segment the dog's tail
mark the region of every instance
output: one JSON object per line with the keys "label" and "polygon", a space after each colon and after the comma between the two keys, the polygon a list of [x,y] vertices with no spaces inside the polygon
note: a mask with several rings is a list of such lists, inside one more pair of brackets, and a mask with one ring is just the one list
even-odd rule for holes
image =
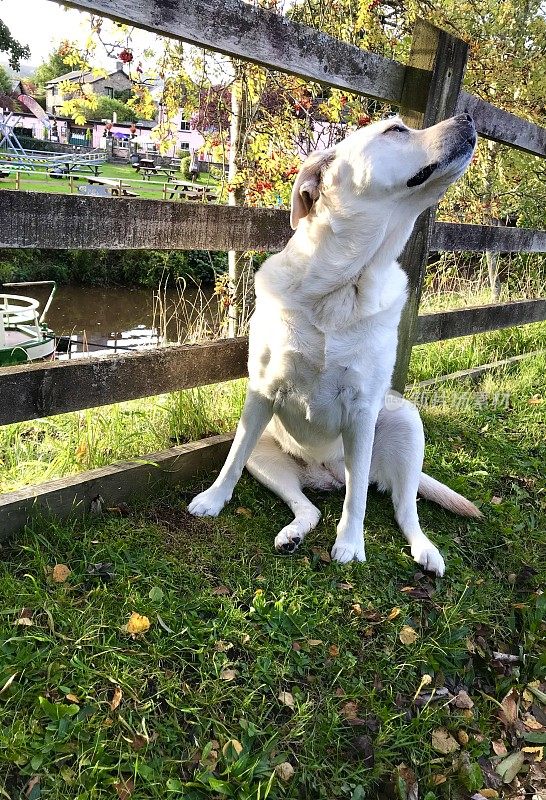
{"label": "dog's tail", "polygon": [[447,509],[457,514],[478,519],[483,518],[481,511],[470,501],[463,496],[457,493],[448,487],[425,473],[421,473],[418,491],[419,495],[434,502]]}

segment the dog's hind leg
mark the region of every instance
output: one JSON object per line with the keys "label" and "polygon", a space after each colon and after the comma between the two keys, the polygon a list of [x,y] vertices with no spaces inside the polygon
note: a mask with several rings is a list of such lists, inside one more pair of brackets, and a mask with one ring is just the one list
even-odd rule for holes
{"label": "dog's hind leg", "polygon": [[266,432],[261,437],[246,466],[249,472],[265,486],[279,496],[290,508],[294,514],[294,520],[281,530],[275,537],[275,548],[279,551],[286,553],[294,552],[308,532],[314,529],[320,520],[320,512],[307,498],[302,491],[303,469],[293,457],[281,449],[271,434]]}
{"label": "dog's hind leg", "polygon": [[391,491],[396,519],[411,548],[411,553],[416,562],[428,570],[442,576],[445,570],[444,560],[436,547],[422,531],[417,512],[417,495],[424,454],[424,436],[422,424],[418,411],[410,402],[402,401],[396,409],[383,408],[379,414],[376,427],[370,474],[370,482],[376,483],[381,491]]}

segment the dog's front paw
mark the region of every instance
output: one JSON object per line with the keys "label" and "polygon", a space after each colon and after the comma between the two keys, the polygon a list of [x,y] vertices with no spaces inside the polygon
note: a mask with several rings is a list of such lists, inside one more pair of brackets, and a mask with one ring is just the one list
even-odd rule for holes
{"label": "dog's front paw", "polygon": [[225,505],[230,499],[220,487],[212,486],[195,497],[188,506],[188,510],[192,515],[200,517],[205,516],[209,516],[213,517],[217,516]]}
{"label": "dog's front paw", "polygon": [[444,576],[445,568],[445,562],[439,551],[426,537],[413,543],[411,549],[411,554],[415,561],[427,571],[434,573],[440,577]]}
{"label": "dog's front paw", "polygon": [[339,563],[347,563],[354,560],[362,562],[366,561],[364,542],[364,538],[361,534],[360,537],[350,537],[338,536],[331,551],[331,558]]}
{"label": "dog's front paw", "polygon": [[304,538],[298,525],[291,524],[288,525],[279,532],[275,538],[274,543],[275,549],[279,552],[286,554],[291,554],[296,550]]}

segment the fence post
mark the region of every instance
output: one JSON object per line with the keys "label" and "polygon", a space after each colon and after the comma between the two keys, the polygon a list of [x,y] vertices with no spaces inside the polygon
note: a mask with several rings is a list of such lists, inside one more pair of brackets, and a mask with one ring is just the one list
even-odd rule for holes
{"label": "fence post", "polygon": [[[468,54],[468,47],[466,43],[423,20],[417,20],[414,28],[411,49],[404,82],[401,101],[401,113],[407,123],[413,128],[426,128],[453,115],[462,83]],[[399,324],[397,361],[394,369],[392,386],[403,394],[415,335],[421,291],[428,257],[430,237],[436,214],[436,206],[422,213],[417,220],[412,234],[402,254],[401,264],[408,276],[409,296]],[[423,98],[423,113],[409,110],[416,97]]]}

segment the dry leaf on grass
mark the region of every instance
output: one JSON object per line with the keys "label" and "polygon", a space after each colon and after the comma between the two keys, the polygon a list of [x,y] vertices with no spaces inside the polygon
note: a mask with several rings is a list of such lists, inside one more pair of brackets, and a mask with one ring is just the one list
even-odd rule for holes
{"label": "dry leaf on grass", "polygon": [[347,720],[355,719],[358,715],[358,708],[357,704],[353,701],[349,701],[343,705],[340,710],[341,715]]}
{"label": "dry leaf on grass", "polygon": [[129,777],[118,782],[114,784],[114,788],[118,796],[119,800],[128,800],[131,796],[133,792],[135,787],[133,778]]}
{"label": "dry leaf on grass", "polygon": [[391,621],[398,617],[402,610],[398,607],[393,607],[395,608],[392,608],[388,616],[387,615],[387,620]]}
{"label": "dry leaf on grass", "polygon": [[510,755],[496,766],[495,770],[506,784],[510,783],[518,773],[524,763],[525,758],[524,753],[520,751],[516,751]]}
{"label": "dry leaf on grass", "polygon": [[457,738],[460,744],[464,746],[468,744],[469,740],[469,736],[468,736],[467,732],[462,729],[457,732]]}
{"label": "dry leaf on grass", "polygon": [[114,693],[112,699],[110,703],[110,710],[116,710],[119,706],[121,702],[123,694],[121,689],[122,688],[116,685],[114,689]]}
{"label": "dry leaf on grass", "polygon": [[65,698],[70,702],[75,704],[79,704],[80,702],[79,698],[74,694],[73,693],[69,693],[65,695]]}
{"label": "dry leaf on grass", "polygon": [[288,707],[293,710],[294,708],[294,699],[293,695],[289,692],[285,691],[281,691],[278,695],[278,700],[284,705]]}
{"label": "dry leaf on grass", "polygon": [[338,656],[340,651],[338,646],[336,645],[331,645],[329,648],[328,652],[331,657],[336,657]]}
{"label": "dry leaf on grass", "polygon": [[278,778],[284,782],[288,782],[293,776],[295,771],[292,765],[288,762],[284,762],[275,766],[275,773]]}
{"label": "dry leaf on grass", "polygon": [[252,513],[249,508],[243,507],[238,507],[235,511],[236,514],[243,516],[247,518],[251,518],[252,517]]}
{"label": "dry leaf on grass", "polygon": [[401,630],[399,634],[399,638],[402,643],[406,645],[414,644],[418,640],[419,635],[411,626],[405,625]]}
{"label": "dry leaf on grass", "polygon": [[64,564],[56,564],[53,569],[51,575],[53,581],[57,583],[63,583],[67,580],[71,573],[71,570]]}
{"label": "dry leaf on grass", "polygon": [[2,695],[11,685],[19,673],[15,672],[8,678],[4,684],[0,689],[0,695]]}
{"label": "dry leaf on grass", "polygon": [[451,734],[444,728],[440,728],[432,731],[432,746],[434,750],[443,754],[449,754],[455,752],[460,749],[460,746]]}
{"label": "dry leaf on grass", "polygon": [[237,673],[235,670],[231,669],[223,669],[220,674],[220,678],[225,681],[228,682],[233,680],[237,677]]}
{"label": "dry leaf on grass", "polygon": [[223,746],[222,751],[224,757],[229,758],[227,757],[235,758],[239,756],[243,750],[243,746],[237,739],[231,739]]}
{"label": "dry leaf on grass", "polygon": [[519,698],[518,692],[513,688],[504,698],[501,703],[501,707],[498,713],[498,716],[501,721],[506,727],[510,727],[514,726],[517,720],[518,712],[518,707],[517,703]]}
{"label": "dry leaf on grass", "polygon": [[212,594],[216,596],[226,596],[231,594],[230,590],[227,586],[221,585],[212,589]]}
{"label": "dry leaf on grass", "polygon": [[323,642],[322,640],[314,639],[310,639],[306,641],[308,645],[314,647],[323,644]]}
{"label": "dry leaf on grass", "polygon": [[460,709],[471,709],[474,705],[474,703],[465,690],[460,690],[456,696],[452,701],[455,706]]}
{"label": "dry leaf on grass", "polygon": [[494,753],[498,756],[506,756],[508,752],[506,746],[502,740],[495,740],[491,742]]}
{"label": "dry leaf on grass", "polygon": [[126,625],[122,627],[122,631],[131,635],[134,637],[148,631],[150,627],[150,621],[148,617],[134,612],[133,611]]}

